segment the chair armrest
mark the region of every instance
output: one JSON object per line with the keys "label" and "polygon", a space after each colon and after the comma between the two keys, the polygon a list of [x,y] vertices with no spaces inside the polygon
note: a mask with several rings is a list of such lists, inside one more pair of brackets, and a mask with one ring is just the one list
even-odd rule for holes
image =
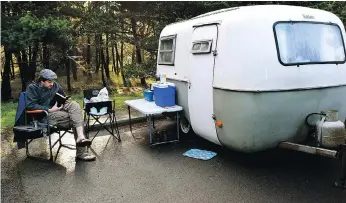
{"label": "chair armrest", "polygon": [[44,113],[42,112],[46,113],[47,116],[48,114],[48,112],[44,110],[30,110],[26,111],[26,113],[31,114],[35,114]]}

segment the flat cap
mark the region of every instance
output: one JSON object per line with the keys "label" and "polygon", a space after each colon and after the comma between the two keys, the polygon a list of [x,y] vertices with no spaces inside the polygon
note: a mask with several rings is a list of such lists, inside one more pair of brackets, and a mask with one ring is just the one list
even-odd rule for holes
{"label": "flat cap", "polygon": [[39,76],[39,77],[43,78],[47,80],[56,80],[57,78],[57,77],[56,73],[49,69],[44,69],[40,71]]}

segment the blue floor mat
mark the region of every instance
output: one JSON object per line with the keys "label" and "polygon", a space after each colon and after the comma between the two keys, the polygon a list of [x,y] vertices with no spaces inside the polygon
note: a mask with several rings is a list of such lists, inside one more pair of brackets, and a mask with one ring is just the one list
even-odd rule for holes
{"label": "blue floor mat", "polygon": [[214,152],[203,150],[196,149],[193,149],[189,150],[183,154],[185,156],[198,159],[204,160],[208,160],[214,157],[215,155],[216,157],[216,153]]}

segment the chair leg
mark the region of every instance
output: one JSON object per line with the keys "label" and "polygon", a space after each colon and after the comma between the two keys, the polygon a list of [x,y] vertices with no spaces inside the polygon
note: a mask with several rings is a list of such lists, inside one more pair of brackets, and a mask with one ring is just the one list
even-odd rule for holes
{"label": "chair leg", "polygon": [[90,115],[88,114],[87,118],[86,131],[86,136],[89,140],[89,134],[90,128],[89,130],[90,126],[90,123],[89,125],[90,121]]}
{"label": "chair leg", "polygon": [[[118,125],[116,119],[115,112],[111,112],[113,113],[109,113],[107,119],[102,124],[100,121],[100,116],[89,115],[88,113],[87,118],[88,116],[87,121],[86,128],[85,130],[87,138],[90,139],[89,133],[90,131],[90,127],[97,123],[99,123],[101,126],[100,130],[99,128],[96,133],[93,137],[91,141],[92,143],[95,138],[96,138],[102,127],[102,129],[106,130],[120,142],[121,141],[120,134],[118,127]],[[94,124],[90,125],[90,116],[95,120]],[[106,124],[109,119],[110,121],[110,129],[106,127]],[[114,134],[115,132],[117,135],[117,136]]]}
{"label": "chair leg", "polygon": [[60,144],[57,151],[54,161],[55,163],[58,157],[59,152],[62,146],[61,144]]}
{"label": "chair leg", "polygon": [[[67,145],[62,143],[62,138],[67,132],[72,133],[71,131],[65,131],[61,136],[61,131],[56,132],[59,133],[59,137],[57,141],[53,144],[52,143],[51,133],[49,136],[49,148],[50,154],[49,159],[41,157],[31,155],[29,151],[29,147],[28,146],[32,140],[28,141],[28,140],[25,141],[26,153],[27,157],[33,159],[43,161],[47,161],[56,162],[59,152],[62,147],[70,149],[77,149],[74,147],[72,147],[67,144]],[[54,158],[53,154],[53,149],[56,144],[58,144],[59,142],[59,146],[55,156]]]}
{"label": "chair leg", "polygon": [[[114,112],[111,114],[112,116],[111,122],[110,120],[112,130],[112,134],[120,143],[120,140],[121,142],[119,133],[116,122],[115,114]],[[117,135],[116,137],[114,134],[114,130]]]}
{"label": "chair leg", "polygon": [[114,118],[115,117],[114,113],[113,113],[109,114],[109,115],[111,119],[110,120],[110,125],[113,138],[114,136],[118,141],[118,137],[114,135],[114,129],[115,131],[114,127],[115,129]]}
{"label": "chair leg", "polygon": [[113,112],[114,116],[114,119],[115,129],[118,137],[118,141],[121,142],[120,132],[119,131],[117,122],[115,112]]}
{"label": "chair leg", "polygon": [[113,137],[114,135],[114,118],[112,114],[109,114],[110,120],[110,125],[112,133]]}
{"label": "chair leg", "polygon": [[54,162],[56,162],[56,161],[58,157],[59,152],[61,148],[63,145],[61,141],[62,137],[61,135],[61,131],[59,131],[59,141],[58,139],[59,143],[59,146],[57,152],[55,156]]}
{"label": "chair leg", "polygon": [[[110,118],[112,117],[107,117],[106,121],[103,122],[105,123],[101,123],[99,119],[100,119],[100,116],[93,116],[92,114],[92,117],[96,120],[95,124],[96,122],[100,124],[103,129],[106,130],[114,136],[114,132],[113,134],[106,126],[107,121],[110,119],[110,123],[112,123],[112,120]],[[99,133],[101,129],[99,129],[93,138],[94,139],[98,133]]]}
{"label": "chair leg", "polygon": [[49,160],[53,161],[53,156],[52,149],[51,136],[52,135],[48,135],[49,137],[49,145],[50,155],[50,159]]}
{"label": "chair leg", "polygon": [[[29,143],[26,139],[25,143],[26,147],[26,154],[28,158],[40,161],[46,161],[44,162],[49,161],[50,161],[50,162],[54,160],[51,158],[52,159],[47,159],[42,157],[34,156],[30,154],[28,144],[29,146],[30,141]],[[50,155],[52,156],[52,154]]]}

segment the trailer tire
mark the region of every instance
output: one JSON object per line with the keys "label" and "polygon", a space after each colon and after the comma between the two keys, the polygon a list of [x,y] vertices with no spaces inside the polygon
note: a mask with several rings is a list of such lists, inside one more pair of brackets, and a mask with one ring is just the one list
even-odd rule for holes
{"label": "trailer tire", "polygon": [[184,136],[193,134],[193,130],[190,123],[189,122],[186,118],[185,116],[182,116],[180,119],[179,125],[180,133]]}

